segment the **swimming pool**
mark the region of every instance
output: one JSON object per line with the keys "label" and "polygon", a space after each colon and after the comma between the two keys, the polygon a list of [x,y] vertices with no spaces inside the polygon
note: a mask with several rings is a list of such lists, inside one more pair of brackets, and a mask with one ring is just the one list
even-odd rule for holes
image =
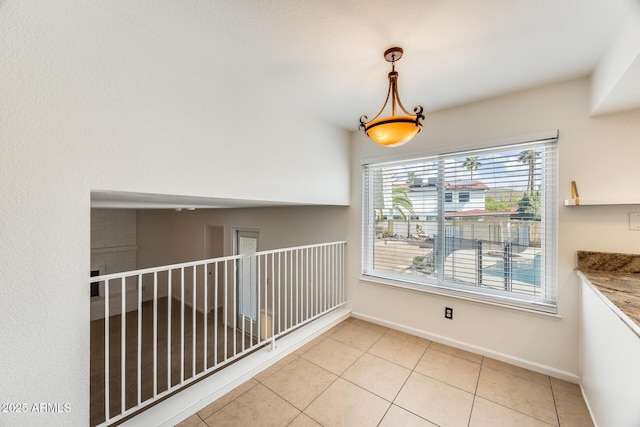
{"label": "swimming pool", "polygon": [[[536,254],[533,259],[524,259],[522,260],[512,259],[512,280],[533,285],[539,288],[542,278],[541,254]],[[483,269],[483,273],[495,277],[504,277],[504,260],[499,260],[492,266]]]}

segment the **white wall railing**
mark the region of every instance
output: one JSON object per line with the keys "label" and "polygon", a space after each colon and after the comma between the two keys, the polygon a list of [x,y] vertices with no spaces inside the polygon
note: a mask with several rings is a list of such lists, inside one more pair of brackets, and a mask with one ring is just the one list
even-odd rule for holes
{"label": "white wall railing", "polygon": [[100,282],[104,318],[92,321],[91,338],[91,425],[109,425],[128,416],[265,345],[275,346],[278,337],[344,304],[345,241],[260,252],[91,277],[90,282]]}

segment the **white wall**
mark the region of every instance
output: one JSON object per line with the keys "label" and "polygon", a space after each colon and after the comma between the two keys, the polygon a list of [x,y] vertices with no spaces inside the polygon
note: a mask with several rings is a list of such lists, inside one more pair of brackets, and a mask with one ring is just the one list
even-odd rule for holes
{"label": "white wall", "polygon": [[[640,157],[640,111],[589,118],[589,88],[587,79],[580,79],[476,103],[427,115],[422,132],[412,142],[392,150],[377,146],[360,134],[355,135],[352,147],[352,201],[348,253],[350,259],[348,275],[348,295],[355,313],[395,323],[431,337],[545,372],[577,381],[578,369],[579,307],[579,282],[574,272],[576,251],[580,249],[640,253],[640,233],[628,230],[628,211],[640,211],[640,206],[567,208],[559,201],[558,307],[560,318],[538,315],[360,281],[361,221],[361,172],[360,159],[416,153],[431,154],[481,146],[484,141],[493,141],[546,130],[559,129],[559,199],[570,198],[570,180],[576,180],[582,197],[606,198],[639,195],[636,160]],[[454,320],[444,320],[444,306],[454,307]]]}
{"label": "white wall", "polygon": [[192,54],[188,47],[175,45],[146,32],[88,2],[68,0],[53,3],[10,1],[0,2],[0,152],[0,293],[0,394],[2,402],[70,403],[70,413],[0,414],[0,425],[87,425],[89,418],[89,312],[88,273],[90,266],[90,190],[106,190],[343,205],[349,203],[349,135],[315,119],[224,73],[223,67]]}
{"label": "white wall", "polygon": [[199,209],[194,211],[154,210],[138,210],[137,220],[138,262],[139,269],[174,263],[205,259],[206,253],[206,229],[208,225],[222,226],[224,230],[224,247],[225,255],[233,255],[233,229],[247,229],[260,231],[259,251],[319,243],[346,240],[349,208],[336,206],[300,206],[298,207],[283,207],[244,209]]}
{"label": "white wall", "polygon": [[130,209],[91,209],[91,269],[100,267],[100,274],[107,274],[132,270],[136,269],[136,254],[137,250],[136,241],[136,210]]}
{"label": "white wall", "polygon": [[[130,209],[91,209],[90,235],[91,247],[91,271],[97,271],[99,275],[135,270],[137,265],[136,226],[136,210]],[[104,284],[100,282],[100,295],[91,298],[91,321],[104,317]],[[121,296],[120,287],[112,286],[109,293],[111,304],[110,315],[120,314],[121,309],[120,300]],[[136,284],[132,284],[126,287],[129,294],[133,294],[129,301],[127,312],[138,308],[135,304]]]}

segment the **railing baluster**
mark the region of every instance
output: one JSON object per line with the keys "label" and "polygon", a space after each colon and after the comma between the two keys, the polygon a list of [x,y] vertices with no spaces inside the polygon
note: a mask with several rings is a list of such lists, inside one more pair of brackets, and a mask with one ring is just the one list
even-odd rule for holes
{"label": "railing baluster", "polygon": [[197,313],[196,309],[197,299],[197,272],[196,267],[194,264],[192,274],[193,278],[192,293],[193,291],[192,302],[192,377],[195,377],[196,371],[196,321]]}
{"label": "railing baluster", "polygon": [[333,246],[327,246],[327,248],[329,255],[328,263],[327,267],[329,279],[329,305],[328,309],[331,309],[334,305],[334,282],[333,277],[334,279],[333,262]]}
{"label": "railing baluster", "polygon": [[342,266],[341,265],[342,248],[339,244],[336,247],[337,254],[336,258],[337,268],[336,276],[337,282],[338,297],[337,304],[340,304],[342,301],[342,296],[341,277],[341,271]]}
{"label": "railing baluster", "polygon": [[320,297],[320,308],[319,313],[323,313],[325,309],[326,298],[325,291],[325,279],[324,262],[325,246],[321,246],[319,249],[320,253],[319,258],[319,265],[320,283],[319,287]]}
{"label": "railing baluster", "polygon": [[261,323],[262,327],[258,330],[261,337],[262,335],[262,329],[264,329],[264,336],[263,340],[266,340],[269,334],[268,327],[269,327],[268,318],[268,307],[269,303],[268,299],[269,277],[269,271],[268,267],[269,263],[269,255],[265,255],[264,258],[264,318]]}
{"label": "railing baluster", "polygon": [[110,303],[109,305],[110,297],[109,281],[108,279],[104,281],[104,325],[105,365],[104,389],[105,393],[105,418],[108,422],[110,418],[110,377],[109,373],[110,357],[110,351],[109,344],[110,336],[109,321]]}
{"label": "railing baluster", "polygon": [[[257,287],[256,291],[257,307],[256,320],[256,324],[257,332],[256,330],[257,339],[257,343],[260,343],[260,330],[261,322],[260,320],[261,316],[261,312],[260,310],[261,302],[260,298],[261,294],[260,290],[261,282],[261,270],[260,255],[257,255],[256,258],[257,268],[256,287]],[[253,344],[253,335],[251,332],[250,339],[250,343]]]}
{"label": "railing baluster", "polygon": [[310,305],[311,301],[311,296],[309,293],[311,289],[311,285],[309,281],[309,248],[304,249],[305,267],[305,273],[306,279],[305,281],[307,285],[307,319],[311,318],[311,313],[309,310]]}
{"label": "railing baluster", "polygon": [[121,367],[121,413],[126,410],[125,398],[126,382],[126,308],[126,278],[122,276],[120,285],[121,301]]}
{"label": "railing baluster", "polygon": [[181,312],[180,325],[180,384],[184,383],[184,366],[185,362],[184,347],[184,334],[185,298],[184,267],[181,268],[180,285],[180,308]]}
{"label": "railing baluster", "polygon": [[325,254],[325,264],[324,268],[325,280],[325,289],[326,295],[325,312],[331,307],[331,272],[330,268],[331,254],[330,247],[326,245],[324,246]]}
{"label": "railing baluster", "polygon": [[277,279],[278,287],[278,312],[277,310],[278,316],[278,333],[282,332],[281,324],[282,310],[281,290],[282,284],[281,279],[282,279],[281,275],[282,267],[281,252],[278,252],[278,281]]}
{"label": "railing baluster", "polygon": [[325,280],[326,280],[324,267],[325,253],[325,246],[321,246],[320,249],[320,294],[321,302],[320,313],[324,312],[325,308],[326,300],[326,291]]}
{"label": "railing baluster", "polygon": [[319,313],[319,303],[318,305],[319,295],[318,291],[319,287],[319,282],[318,277],[319,279],[318,260],[318,248],[314,246],[313,251],[313,285],[314,283],[313,290],[313,307],[314,316]]}
{"label": "railing baluster", "polygon": [[215,267],[214,272],[214,284],[215,282],[214,289],[214,337],[213,342],[214,350],[213,367],[217,366],[217,359],[218,351],[217,353],[218,343],[218,334],[217,336],[218,328],[218,270],[219,266],[218,262],[214,263]]}
{"label": "railing baluster", "polygon": [[167,273],[168,274],[167,295],[167,391],[171,389],[172,383],[172,335],[172,282],[172,269],[169,269]]}
{"label": "railing baluster", "polygon": [[[238,264],[234,263],[233,288],[233,306],[232,304],[233,312],[233,356],[235,357],[237,353],[237,321],[238,317],[237,306],[236,294],[237,288]],[[244,329],[244,320],[243,322],[243,331]]]}
{"label": "railing baluster", "polygon": [[295,252],[295,257],[296,261],[295,265],[296,269],[295,276],[295,305],[296,323],[297,325],[300,321],[299,314],[299,302],[300,298],[299,293],[299,272],[300,268],[299,259],[299,252],[297,249]]}
{"label": "railing baluster", "polygon": [[303,318],[303,310],[304,306],[303,299],[304,294],[303,289],[303,280],[304,278],[303,263],[304,265],[302,249],[296,250],[297,264],[299,271],[297,275],[298,279],[297,290],[298,296],[297,300],[298,324],[302,322]]}
{"label": "railing baluster", "polygon": [[[242,340],[240,347],[242,353],[244,350],[244,338],[245,332],[246,316],[244,304],[245,302],[245,289],[244,284],[239,280],[237,284],[238,292],[238,298],[237,303],[238,311],[237,316],[239,321],[241,322],[240,327],[240,333]],[[239,259],[239,266],[237,270],[237,274],[238,280],[245,267],[245,258]],[[234,357],[237,353],[234,348]],[[238,334],[234,333],[234,337]]]}
{"label": "railing baluster", "polygon": [[157,367],[157,338],[157,330],[158,308],[157,304],[158,302],[158,281],[157,272],[154,272],[153,303],[153,397],[155,398],[157,394],[157,374],[158,376]]}
{"label": "railing baluster", "polygon": [[228,289],[227,291],[228,283],[228,266],[227,268],[228,261],[224,261],[224,284],[223,291],[224,295],[223,308],[223,312],[224,342],[224,354],[223,361],[227,360],[228,351],[227,349],[228,343],[227,328],[228,322]]}
{"label": "railing baluster", "polygon": [[323,262],[324,246],[320,247],[319,265],[320,283],[319,287],[320,291],[320,312],[324,311],[325,298],[324,279],[324,271]]}
{"label": "railing baluster", "polygon": [[295,280],[293,276],[293,251],[289,251],[289,255],[291,256],[291,261],[289,264],[289,276],[290,280],[289,289],[289,301],[291,301],[291,329],[296,325],[297,316],[296,318],[296,300],[293,292],[295,285]]}
{"label": "railing baluster", "polygon": [[172,375],[171,362],[172,364],[172,347],[171,349],[172,342],[171,338],[172,324],[172,312],[171,308],[172,300],[172,271],[171,268],[168,272],[167,297],[167,390],[171,389]]}
{"label": "railing baluster", "polygon": [[284,330],[288,330],[288,320],[287,322],[288,315],[288,311],[287,290],[288,286],[287,285],[288,280],[287,277],[287,265],[288,253],[284,251],[284,287],[283,291],[284,295]]}
{"label": "railing baluster", "polygon": [[271,283],[271,298],[272,302],[271,317],[271,331],[272,349],[274,349],[275,345],[275,324],[274,317],[276,312],[275,289],[275,280],[274,282],[275,274],[275,269],[274,271],[275,263],[275,254],[271,254],[271,272],[272,278]]}
{"label": "railing baluster", "polygon": [[[255,307],[254,294],[257,298],[260,294],[256,288],[255,292],[253,288],[253,283],[256,282],[256,287],[258,286],[257,275],[253,278],[253,256],[249,260],[249,313],[243,313],[243,325],[246,320],[249,316],[249,336],[253,338],[253,308]],[[246,339],[246,332],[242,332],[242,352],[244,352],[244,343]],[[257,272],[258,266],[256,266],[256,274]],[[239,285],[242,286],[242,283]]]}
{"label": "railing baluster", "polygon": [[332,271],[331,267],[332,257],[332,250],[331,246],[326,246],[327,258],[326,266],[327,282],[327,311],[332,307]]}
{"label": "railing baluster", "polygon": [[329,310],[331,306],[331,300],[332,296],[331,291],[331,247],[325,245],[326,260],[325,265],[326,282],[327,302],[325,310]]}
{"label": "railing baluster", "polygon": [[326,279],[327,303],[326,310],[330,309],[332,305],[332,281],[331,258],[331,246],[325,245],[326,255],[326,262],[325,267]]}
{"label": "railing baluster", "polygon": [[332,307],[335,307],[337,302],[336,293],[337,295],[337,278],[336,271],[337,273],[336,265],[337,267],[336,256],[336,246],[331,244],[332,260],[331,270],[332,272]]}
{"label": "railing baluster", "polygon": [[330,272],[328,271],[329,259],[329,249],[327,245],[323,246],[324,250],[324,278],[325,284],[324,282],[325,294],[325,304],[324,311],[327,311],[330,306]]}
{"label": "railing baluster", "polygon": [[332,246],[327,246],[327,275],[328,279],[327,283],[328,295],[328,305],[327,309],[330,309],[333,305],[333,279],[332,258],[333,260]]}
{"label": "railing baluster", "polygon": [[337,291],[336,260],[336,249],[335,245],[330,245],[331,259],[330,269],[331,273],[331,295],[332,295],[331,299],[332,303],[330,308],[336,307],[337,299],[336,295]]}
{"label": "railing baluster", "polygon": [[204,311],[203,316],[204,320],[203,339],[203,371],[206,371],[208,368],[207,356],[208,338],[208,268],[209,264],[203,264],[203,278],[204,286],[203,290],[204,296]]}
{"label": "railing baluster", "polygon": [[326,310],[329,310],[332,306],[332,276],[331,263],[332,257],[331,246],[325,246],[326,250],[326,255],[327,255],[325,268],[327,280],[327,305]]}
{"label": "railing baluster", "polygon": [[142,274],[138,274],[138,328],[137,369],[137,404],[140,405],[141,401],[141,391],[142,385],[141,376],[142,365],[141,361],[142,353]]}
{"label": "railing baluster", "polygon": [[343,292],[344,292],[343,283],[343,275],[344,269],[343,271],[344,266],[342,260],[343,260],[344,252],[343,250],[344,248],[342,244],[339,244],[338,249],[338,265],[339,273],[338,271],[339,291],[339,303],[342,303],[344,301],[344,297]]}

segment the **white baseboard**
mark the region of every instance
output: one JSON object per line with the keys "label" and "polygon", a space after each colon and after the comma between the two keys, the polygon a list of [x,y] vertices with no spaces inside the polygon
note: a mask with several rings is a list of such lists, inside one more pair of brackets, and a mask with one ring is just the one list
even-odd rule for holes
{"label": "white baseboard", "polygon": [[276,349],[268,347],[261,349],[243,358],[201,381],[172,396],[121,424],[123,427],[143,426],[174,426],[275,363],[290,354],[350,316],[350,310],[346,308],[339,308],[276,340]]}
{"label": "white baseboard", "polygon": [[507,354],[463,342],[408,326],[360,313],[352,312],[350,316],[363,320],[403,332],[418,336],[426,339],[485,356],[507,363],[570,382],[577,384],[581,383],[578,375]]}
{"label": "white baseboard", "polygon": [[594,425],[594,427],[599,427],[594,416],[594,414],[592,410],[592,406],[591,406],[588,398],[582,385],[583,384],[580,384],[580,388],[583,399],[584,400],[586,405],[589,412],[589,414]]}

